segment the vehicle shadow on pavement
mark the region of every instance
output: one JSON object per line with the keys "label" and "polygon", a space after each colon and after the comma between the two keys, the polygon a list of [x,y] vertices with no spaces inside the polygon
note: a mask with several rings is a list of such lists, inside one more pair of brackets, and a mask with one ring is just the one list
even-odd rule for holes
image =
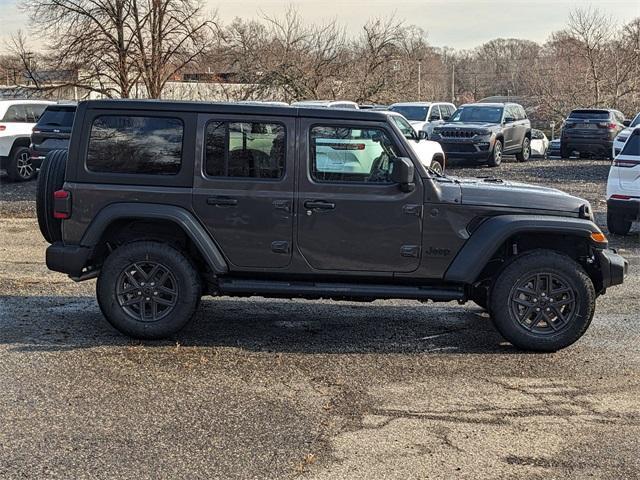
{"label": "vehicle shadow on pavement", "polygon": [[424,305],[417,302],[379,302],[361,304],[348,302],[318,302],[298,300],[267,300],[259,298],[242,299],[205,297],[190,324],[175,337],[162,341],[138,341],[122,335],[110,326],[91,297],[21,297],[5,296],[0,303],[0,344],[21,352],[74,350],[96,347],[143,345],[150,347],[183,346],[206,347],[229,347],[258,352],[306,353],[389,353],[412,354],[437,353],[522,353],[504,341],[494,328],[487,314],[473,304],[462,307],[453,303]]}

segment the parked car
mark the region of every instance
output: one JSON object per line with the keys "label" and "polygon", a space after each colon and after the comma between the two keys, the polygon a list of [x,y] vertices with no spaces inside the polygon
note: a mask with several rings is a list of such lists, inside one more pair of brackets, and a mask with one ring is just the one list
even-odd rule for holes
{"label": "parked car", "polygon": [[452,103],[442,102],[406,102],[393,104],[387,109],[401,114],[408,120],[417,131],[423,131],[427,132],[427,137],[430,138],[434,127],[442,124],[450,118],[456,108]]}
{"label": "parked car", "polygon": [[354,109],[360,109],[356,102],[340,100],[305,100],[291,103],[291,106],[305,107],[324,108]]}
{"label": "parked car", "polygon": [[440,143],[448,159],[468,159],[494,167],[500,165],[504,154],[515,154],[518,161],[528,161],[531,151],[531,125],[522,106],[512,103],[475,103],[463,105],[455,112],[449,122],[434,128],[431,139]]}
{"label": "parked car", "polygon": [[392,118],[384,113],[349,110],[183,102],[104,100],[79,103],[69,149],[49,153],[42,166],[37,197],[38,222],[45,239],[52,243],[46,250],[47,267],[81,280],[97,277],[97,302],[108,321],[123,333],[138,338],[160,338],[172,335],[187,324],[204,295],[322,298],[368,301],[387,298],[444,301],[473,301],[487,308],[498,330],[514,345],[529,350],[552,351],[568,346],[584,334],[594,314],[596,296],[623,282],[628,265],[624,258],[607,248],[607,240],[594,222],[589,202],[554,189],[485,179],[453,179],[428,172]]}
{"label": "parked car", "polygon": [[551,158],[561,158],[561,139],[557,138],[559,139],[554,139],[549,142],[548,157]]}
{"label": "parked car", "polygon": [[32,163],[29,152],[30,137],[33,128],[47,106],[55,103],[53,102],[38,100],[0,100],[0,168],[5,169],[11,181],[26,181],[35,177],[36,169]]}
{"label": "parked car", "polygon": [[416,131],[403,115],[396,112],[388,111],[383,111],[380,113],[385,113],[401,132],[423,165],[433,171],[439,174],[443,174],[445,166],[445,155],[439,143],[433,141],[429,141],[426,137],[426,132],[422,131]]}
{"label": "parked car", "polygon": [[76,108],[76,104],[59,104],[47,106],[37,123],[32,130],[29,151],[31,161],[33,168],[40,168],[42,162],[49,151],[61,149],[67,149],[69,141]]}
{"label": "parked car", "polygon": [[541,157],[546,159],[548,156],[550,143],[548,139],[542,130],[532,129],[531,132],[531,157]]}
{"label": "parked car", "polygon": [[561,135],[561,154],[563,158],[568,158],[575,153],[581,158],[599,156],[606,158],[611,158],[614,138],[625,128],[625,119],[623,114],[617,110],[607,109],[574,109],[564,123]]}
{"label": "parked car", "polygon": [[640,126],[640,113],[638,113],[631,122],[628,122],[628,126],[622,130],[620,132],[614,139],[613,143],[613,147],[612,158],[615,158],[621,151],[627,139],[635,127]]}
{"label": "parked car", "polygon": [[625,235],[630,231],[633,222],[638,220],[640,212],[640,125],[632,130],[621,151],[615,158],[610,169],[607,185],[607,223],[609,231],[614,234]]}

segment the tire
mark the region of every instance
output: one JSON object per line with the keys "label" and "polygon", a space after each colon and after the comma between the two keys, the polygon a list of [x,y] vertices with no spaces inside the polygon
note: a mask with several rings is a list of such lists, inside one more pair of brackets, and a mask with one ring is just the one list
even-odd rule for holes
{"label": "tire", "polygon": [[501,140],[496,140],[494,147],[491,153],[487,164],[491,167],[496,167],[500,165],[502,160],[503,152],[503,145]]}
{"label": "tire", "polygon": [[610,233],[618,235],[627,235],[632,227],[632,221],[628,219],[623,215],[609,211],[607,213],[607,226]]}
{"label": "tire", "polygon": [[[516,347],[525,350],[545,352],[553,352],[571,345],[585,333],[592,319],[595,309],[596,294],[591,280],[582,267],[567,256],[548,250],[536,250],[516,258],[503,269],[495,281],[490,298],[491,317],[498,331]],[[559,294],[560,287],[565,289]]]}
{"label": "tire", "polygon": [[23,146],[19,146],[13,148],[10,154],[7,169],[7,174],[10,181],[19,182],[32,180],[36,175],[36,170],[31,161],[28,147]]}
{"label": "tire", "polygon": [[564,147],[561,144],[561,155],[560,153],[561,159],[570,159],[571,152],[570,152],[568,148]]}
{"label": "tire", "polygon": [[516,158],[518,162],[525,162],[529,160],[531,155],[530,139],[526,136],[523,141],[522,148],[520,152],[516,153]]}
{"label": "tire", "polygon": [[442,164],[438,161],[433,160],[430,166],[431,169],[440,174],[443,174],[444,169],[443,168]]}
{"label": "tire", "polygon": [[[189,258],[181,251],[167,244],[154,241],[137,241],[120,246],[106,259],[99,275],[96,287],[98,304],[107,321],[121,333],[137,339],[160,339],[172,336],[184,327],[192,317],[201,298],[202,284],[198,272]],[[161,280],[163,285],[153,285]]]}
{"label": "tire", "polygon": [[56,150],[47,154],[42,164],[38,180],[36,198],[36,207],[38,223],[41,232],[44,238],[50,243],[62,240],[62,225],[61,220],[53,218],[53,210],[54,206],[53,193],[63,187],[66,167],[67,155],[67,150]]}

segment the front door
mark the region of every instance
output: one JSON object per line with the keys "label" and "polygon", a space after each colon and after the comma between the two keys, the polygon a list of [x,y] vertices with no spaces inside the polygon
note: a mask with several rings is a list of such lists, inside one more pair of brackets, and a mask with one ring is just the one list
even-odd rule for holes
{"label": "front door", "polygon": [[376,272],[411,272],[418,268],[420,262],[423,190],[421,180],[416,174],[414,191],[404,192],[390,180],[391,158],[395,156],[408,156],[397,135],[387,124],[341,121],[316,121],[309,119],[300,119],[301,165],[299,169],[298,222],[298,249],[311,267],[318,270]]}
{"label": "front door", "polygon": [[198,121],[198,142],[201,147],[201,169],[195,173],[193,202],[195,212],[219,246],[230,264],[231,269],[282,268],[290,264],[292,252],[295,133],[293,118],[287,119],[262,117],[258,119],[234,115],[200,115]]}

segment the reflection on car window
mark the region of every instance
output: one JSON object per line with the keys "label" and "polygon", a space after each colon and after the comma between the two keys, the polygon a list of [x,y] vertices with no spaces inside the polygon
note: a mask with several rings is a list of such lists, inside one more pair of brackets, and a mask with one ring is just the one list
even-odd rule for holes
{"label": "reflection on car window", "polygon": [[451,119],[452,122],[472,122],[495,123],[500,123],[502,119],[503,107],[492,107],[468,106],[466,107],[462,107],[455,111]]}
{"label": "reflection on car window", "polygon": [[416,140],[417,136],[413,128],[406,119],[400,116],[391,115],[392,120],[400,130],[404,137],[411,140]]}
{"label": "reflection on car window", "polygon": [[326,182],[385,183],[391,183],[390,176],[392,165],[391,159],[397,156],[397,150],[386,133],[382,129],[321,126],[311,128],[310,138],[311,172],[313,180]]}
{"label": "reflection on car window", "polygon": [[183,131],[183,122],[176,118],[132,116],[98,116],[93,122],[90,135],[87,159],[87,168],[92,171],[106,173],[149,174],[172,175],[178,173],[181,163]]}
{"label": "reflection on car window", "polygon": [[237,177],[271,179],[279,179],[283,177],[285,169],[285,158],[286,142],[284,125],[271,123],[245,122],[214,122],[207,125],[205,153],[206,151],[205,168],[207,175],[217,177]]}

